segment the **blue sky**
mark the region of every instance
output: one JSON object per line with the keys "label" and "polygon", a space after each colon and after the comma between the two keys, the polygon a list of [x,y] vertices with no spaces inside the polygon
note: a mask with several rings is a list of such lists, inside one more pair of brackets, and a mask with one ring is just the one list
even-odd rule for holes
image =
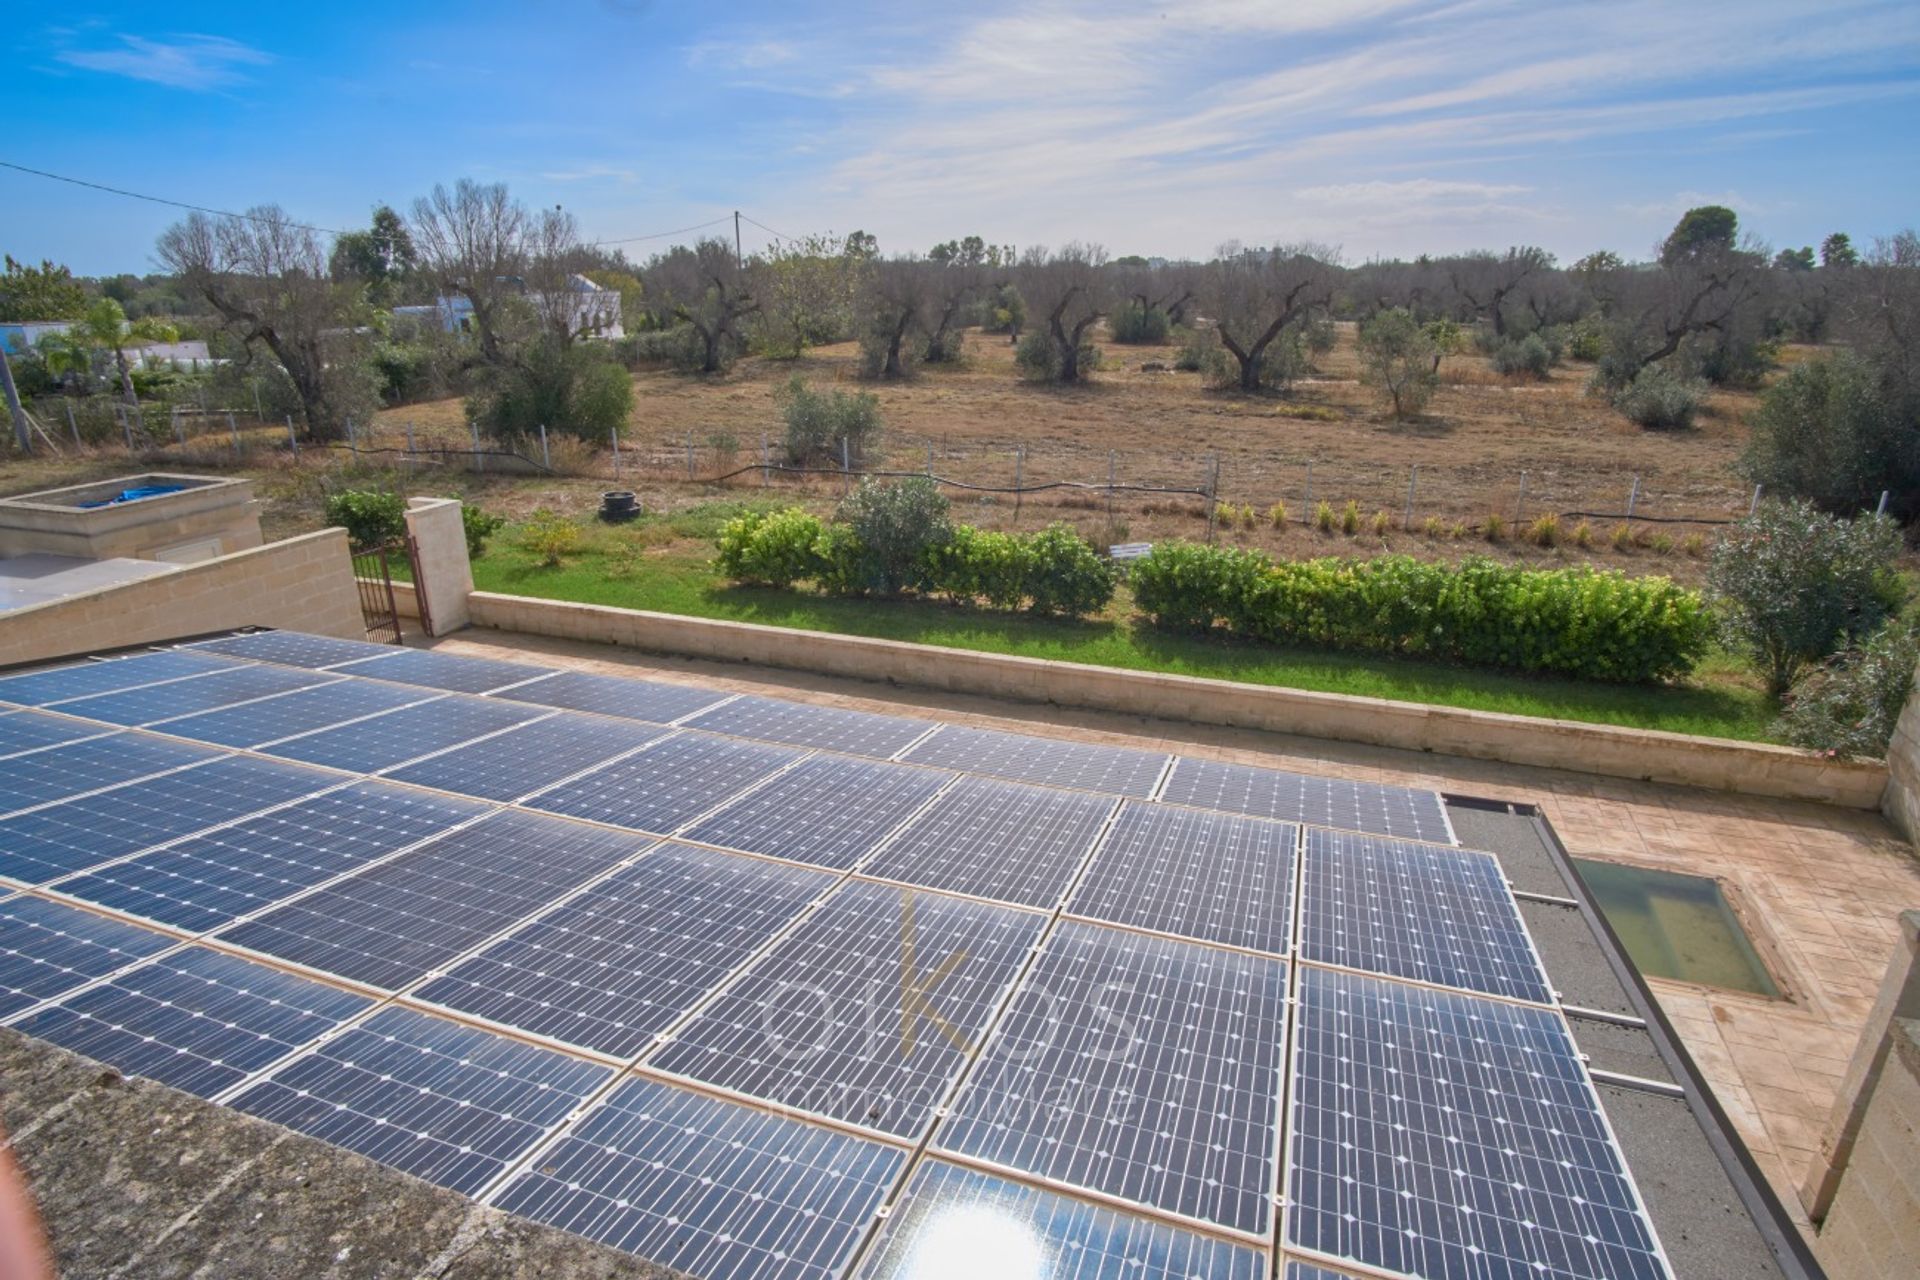
{"label": "blue sky", "polygon": [[[1222,243],[1315,240],[1339,246],[1348,259],[1536,243],[1570,259],[1598,247],[1642,257],[1686,206],[1718,201],[1774,246],[1806,244],[1840,228],[1862,243],[1919,222],[1920,6],[1911,2],[1636,0],[1570,4],[1490,0],[1184,0],[1176,5],[987,0],[961,5],[664,4],[633,0],[398,5],[332,0],[327,4],[122,6],[18,25],[3,160],[226,209],[273,202],[320,226],[360,226],[376,201],[405,206],[437,180],[502,180],[531,204],[563,203],[593,239],[635,236],[719,218],[734,208],[785,234],[871,230],[891,252],[971,233],[1021,245],[1088,239],[1119,253],[1205,255]],[[85,273],[150,269],[153,238],[177,212],[0,170],[0,247],[20,258],[51,257]],[[669,241],[629,244],[639,256]]]}

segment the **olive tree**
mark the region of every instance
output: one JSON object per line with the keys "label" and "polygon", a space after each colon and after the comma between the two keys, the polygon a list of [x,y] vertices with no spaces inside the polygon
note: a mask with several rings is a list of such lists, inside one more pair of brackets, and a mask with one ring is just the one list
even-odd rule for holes
{"label": "olive tree", "polygon": [[1388,395],[1393,417],[1400,418],[1422,411],[1438,382],[1437,368],[1444,352],[1431,326],[1423,327],[1410,311],[1398,308],[1382,311],[1360,325],[1359,338],[1363,381]]}
{"label": "olive tree", "polygon": [[1474,254],[1449,262],[1448,278],[1453,290],[1464,304],[1466,313],[1461,319],[1489,321],[1496,339],[1506,338],[1509,326],[1509,301],[1529,279],[1552,273],[1554,265],[1553,255],[1535,246],[1511,247],[1503,256],[1487,253]]}
{"label": "olive tree", "polygon": [[911,256],[871,261],[863,276],[858,308],[864,373],[869,377],[895,379],[910,376],[919,349],[913,341],[914,335],[923,330],[934,295],[934,274],[943,269]]}
{"label": "olive tree", "polygon": [[739,262],[732,245],[717,239],[704,239],[692,247],[678,246],[653,260],[646,271],[645,282],[649,295],[659,300],[670,318],[688,326],[695,338],[693,367],[700,373],[715,373],[727,368],[743,345],[743,324],[761,310],[756,283],[748,267]]}
{"label": "olive tree", "polygon": [[462,178],[451,190],[437,184],[430,194],[415,201],[410,234],[421,270],[443,294],[460,296],[468,302],[481,360],[491,365],[508,362],[502,329],[509,301],[519,293],[516,283],[526,270],[530,218],[526,208],[511,198],[504,183],[483,184]]}
{"label": "olive tree", "polygon": [[1236,360],[1238,388],[1249,392],[1284,383],[1291,374],[1285,362],[1270,358],[1301,333],[1307,321],[1331,306],[1337,274],[1335,253],[1317,245],[1291,245],[1249,249],[1225,248],[1206,271],[1200,294],[1202,307],[1212,316],[1221,347]]}
{"label": "olive tree", "polygon": [[1072,384],[1084,379],[1088,358],[1093,352],[1089,334],[1112,305],[1111,278],[1103,269],[1107,255],[1101,246],[1070,243],[1056,250],[1032,248],[1022,256],[1017,283],[1031,318],[1049,347],[1051,380]]}

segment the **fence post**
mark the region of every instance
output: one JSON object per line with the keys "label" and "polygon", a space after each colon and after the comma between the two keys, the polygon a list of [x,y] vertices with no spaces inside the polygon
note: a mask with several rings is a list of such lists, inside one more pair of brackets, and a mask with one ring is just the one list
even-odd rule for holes
{"label": "fence post", "polygon": [[1876,510],[1876,516],[1884,516],[1888,505],[1890,490],[1882,490]]}
{"label": "fence post", "polygon": [[1637,504],[1637,500],[1640,487],[1640,478],[1636,473],[1633,477],[1625,515],[1625,521],[1629,526],[1634,515]]}
{"label": "fence post", "polygon": [[1215,539],[1218,509],[1218,487],[1219,465],[1218,454],[1210,456],[1209,476],[1207,484],[1208,538],[1210,545]]}
{"label": "fence post", "polygon": [[122,407],[116,406],[116,411],[121,421],[125,435],[127,448],[130,455],[136,452],[133,433],[133,423],[131,418]]}
{"label": "fence post", "polygon": [[299,451],[297,436],[292,417],[290,413],[286,417],[286,425],[290,448],[293,456],[297,458]]}
{"label": "fence post", "polygon": [[1108,527],[1108,534],[1111,535],[1113,520],[1114,488],[1116,476],[1116,451],[1109,449],[1109,470],[1107,486],[1107,497],[1106,512]]}
{"label": "fence post", "polygon": [[178,405],[170,406],[170,425],[177,443],[184,447],[185,443],[184,432],[180,425]]}
{"label": "fence post", "polygon": [[1760,484],[1756,484],[1751,498],[1748,516],[1750,518],[1756,513],[1758,504],[1761,499],[1764,486]]}
{"label": "fence post", "polygon": [[848,438],[843,435],[841,442],[843,481],[843,496],[850,493],[851,481],[850,452]]}
{"label": "fence post", "polygon": [[551,471],[551,466],[548,434],[546,426],[543,422],[539,427],[543,466]]}
{"label": "fence post", "polygon": [[406,451],[410,458],[415,452],[414,423],[409,419],[405,425]]}
{"label": "fence post", "polygon": [[689,431],[686,438],[687,478],[690,483],[695,479],[695,459],[693,439],[693,433]]}
{"label": "fence post", "polygon": [[1403,532],[1411,529],[1411,518],[1417,482],[1418,465],[1414,464],[1411,469],[1410,478],[1402,524]]}
{"label": "fence post", "polygon": [[617,428],[610,428],[612,452],[613,475],[616,482],[620,481],[621,471],[618,435]]}
{"label": "fence post", "polygon": [[65,405],[71,431],[76,449],[82,447],[82,442],[71,398],[66,400]]}
{"label": "fence post", "polygon": [[1016,526],[1019,521],[1023,502],[1024,490],[1024,461],[1025,447],[1023,443],[1017,446],[1016,453],[1015,495],[1016,502],[1015,515]]}
{"label": "fence post", "polygon": [[251,388],[256,407],[256,420],[264,423],[264,412],[260,392],[258,379],[251,381]]}
{"label": "fence post", "polygon": [[479,429],[477,423],[472,424],[471,430],[473,446],[473,455],[474,471],[479,472],[484,470],[484,459],[481,448],[481,441]]}
{"label": "fence post", "polygon": [[1306,464],[1305,495],[1302,510],[1302,520],[1310,522],[1312,517],[1313,501],[1313,463],[1310,459]]}
{"label": "fence post", "polygon": [[1519,494],[1515,515],[1515,524],[1516,528],[1524,524],[1524,510],[1528,478],[1528,471],[1523,469],[1520,475]]}
{"label": "fence post", "polygon": [[762,458],[762,476],[763,488],[770,487],[770,446],[767,433],[763,431],[761,452]]}
{"label": "fence post", "polygon": [[242,453],[241,439],[237,427],[235,415],[229,410],[227,417],[231,438],[236,457]]}
{"label": "fence post", "polygon": [[350,451],[357,460],[359,453],[357,435],[352,417],[349,415],[346,419],[346,427],[349,438]]}

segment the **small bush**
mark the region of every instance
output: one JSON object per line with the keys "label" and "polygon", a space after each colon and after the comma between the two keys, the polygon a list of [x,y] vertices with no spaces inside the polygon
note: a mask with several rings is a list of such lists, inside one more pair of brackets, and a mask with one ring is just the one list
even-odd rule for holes
{"label": "small bush", "polygon": [[584,548],[584,537],[580,528],[560,514],[549,509],[542,508],[533,512],[520,529],[517,540],[520,549],[536,557],[543,567],[558,567],[566,556],[579,553]]}
{"label": "small bush", "polygon": [[1570,539],[1575,546],[1584,549],[1590,549],[1594,542],[1594,534],[1590,524],[1587,520],[1583,519],[1571,530]]}
{"label": "small bush", "polygon": [[1098,555],[1094,548],[1069,525],[1056,521],[1027,539],[1027,571],[1025,590],[1034,613],[1079,617],[1103,611],[1111,601],[1117,581],[1113,566]]}
{"label": "small bush", "polygon": [[1391,525],[1391,514],[1384,509],[1376,511],[1370,521],[1370,530],[1374,535],[1383,537],[1389,532]]}
{"label": "small bush", "polygon": [[1173,362],[1174,369],[1189,372],[1207,372],[1216,357],[1225,356],[1210,332],[1189,329],[1183,331]]}
{"label": "small bush", "polygon": [[914,476],[888,483],[865,481],[838,506],[836,522],[850,530],[856,540],[861,555],[852,589],[890,594],[923,584],[931,551],[951,538],[950,504],[931,478]]}
{"label": "small bush", "polygon": [[1806,675],[1773,728],[1776,733],[1791,744],[1833,756],[1867,759],[1884,758],[1900,714],[1912,692],[1916,667],[1920,662],[1920,627],[1890,621],[1861,644],[1840,653]]}
{"label": "small bush", "polygon": [[1340,515],[1340,527],[1342,532],[1350,536],[1358,533],[1362,523],[1362,515],[1357,501],[1350,499],[1343,508]]}
{"label": "small bush", "polygon": [[1763,395],[1759,410],[1751,416],[1752,437],[1741,464],[1748,478],[1783,496],[1803,497],[1830,512],[1843,515],[1874,505],[1881,490],[1891,491],[1898,511],[1920,504],[1920,415],[1901,409],[1898,396],[1889,396],[1876,367],[1855,355],[1837,355],[1797,365]]}
{"label": "small bush", "polygon": [[1389,309],[1360,324],[1359,341],[1362,367],[1361,380],[1387,396],[1393,417],[1400,418],[1421,413],[1438,383],[1437,367],[1451,337],[1444,331],[1422,327],[1411,313],[1403,309]]}
{"label": "small bush", "polygon": [[614,357],[630,369],[665,364],[680,368],[698,367],[703,358],[698,338],[690,326],[682,324],[671,328],[630,333],[612,343]]}
{"label": "small bush", "polygon": [[786,425],[785,450],[789,462],[798,465],[816,461],[838,466],[843,459],[843,441],[847,460],[859,465],[878,449],[883,431],[878,398],[869,392],[816,392],[796,375],[779,393]]}
{"label": "small bush", "polygon": [[[1030,330],[1021,337],[1015,352],[1015,364],[1022,376],[1031,381],[1044,382],[1058,380],[1061,370],[1061,362],[1059,352],[1049,335],[1039,330]],[[1083,342],[1079,351],[1078,366],[1083,375],[1100,367],[1100,358],[1097,348],[1090,343]]]}
{"label": "small bush", "polygon": [[1549,513],[1536,518],[1528,527],[1524,536],[1527,541],[1540,547],[1549,548],[1556,546],[1560,539],[1560,523],[1558,515]]}
{"label": "small bush", "polygon": [[1431,539],[1437,539],[1443,537],[1446,531],[1446,524],[1439,516],[1427,516],[1422,524],[1422,534]]}
{"label": "small bush", "polygon": [[1025,597],[1029,558],[1026,542],[1018,535],[956,525],[947,541],[929,548],[928,574],[930,585],[957,602],[970,603],[978,601],[996,609],[1018,609]]}
{"label": "small bush", "polygon": [[728,521],[720,534],[718,564],[722,573],[735,580],[786,588],[801,580],[817,578],[821,572],[818,548],[824,529],[821,520],[802,509],[790,508],[772,513],[748,513]]}
{"label": "small bush", "polygon": [[1133,562],[1128,572],[1136,606],[1157,625],[1174,630],[1206,630],[1227,616],[1245,596],[1248,583],[1266,561],[1256,553],[1177,541],[1157,544],[1148,554]]}
{"label": "small bush", "polygon": [[1653,535],[1649,541],[1649,546],[1656,554],[1664,556],[1669,555],[1674,551],[1676,544],[1675,540],[1671,535],[1661,532]]}
{"label": "small bush", "polygon": [[1634,535],[1632,529],[1625,523],[1615,525],[1608,537],[1609,544],[1615,551],[1624,552],[1630,550],[1634,544]]}
{"label": "small bush", "polygon": [[505,440],[531,438],[543,425],[551,432],[602,441],[629,420],[634,402],[633,383],[627,369],[613,362],[599,344],[570,343],[547,337],[528,343],[520,359],[509,365],[488,370],[483,388],[467,399],[466,410],[470,421],[491,438]]}
{"label": "small bush", "polygon": [[1689,557],[1697,558],[1706,552],[1706,538],[1704,534],[1697,532],[1686,534],[1682,541],[1681,546],[1683,553]]}
{"label": "small bush", "polygon": [[1509,340],[1496,345],[1491,354],[1491,361],[1496,372],[1508,376],[1525,376],[1537,379],[1547,379],[1554,361],[1554,354],[1544,339],[1538,334],[1532,334],[1517,342]]}
{"label": "small bush", "polygon": [[1333,422],[1343,421],[1344,416],[1340,411],[1327,406],[1312,404],[1286,404],[1275,407],[1274,415],[1302,421]]}
{"label": "small bush", "polygon": [[1657,365],[1648,365],[1640,370],[1630,383],[1613,397],[1614,406],[1628,418],[1644,428],[1655,430],[1682,430],[1690,427],[1702,401],[1702,393],[1698,384],[1670,373]]}
{"label": "small bush", "polygon": [[1286,524],[1288,512],[1284,501],[1277,501],[1268,508],[1267,519],[1270,526],[1276,529],[1283,528]]}
{"label": "small bush", "polygon": [[1468,526],[1462,521],[1457,521],[1452,524],[1449,531],[1451,537],[1457,540],[1465,537],[1468,532]]}
{"label": "small bush", "polygon": [[1899,530],[1889,519],[1867,516],[1850,522],[1827,516],[1806,502],[1767,502],[1751,517],[1736,523],[1715,547],[1707,579],[1720,602],[1727,646],[1750,656],[1773,694],[1784,694],[1803,668],[1825,659],[1850,641],[1871,633],[1899,604],[1899,586],[1891,568],[1900,548]]}
{"label": "small bush", "polygon": [[1313,519],[1314,527],[1324,533],[1331,533],[1334,529],[1336,517],[1334,509],[1329,502],[1322,500],[1316,504]]}
{"label": "small bush", "polygon": [[1167,313],[1159,307],[1145,306],[1136,301],[1130,301],[1113,311],[1109,318],[1109,326],[1112,340],[1119,343],[1137,344],[1165,342],[1171,327]]}
{"label": "small bush", "polygon": [[478,558],[484,552],[487,541],[505,525],[505,518],[485,512],[470,504],[463,504],[462,509],[463,532],[467,551],[470,560]]}
{"label": "small bush", "polygon": [[1484,535],[1487,541],[1496,543],[1504,541],[1507,535],[1508,525],[1504,517],[1497,513],[1490,513],[1485,523],[1484,530]]}
{"label": "small bush", "polygon": [[346,528],[351,545],[357,550],[367,550],[405,537],[406,500],[399,493],[347,490],[328,495],[324,506],[327,524]]}

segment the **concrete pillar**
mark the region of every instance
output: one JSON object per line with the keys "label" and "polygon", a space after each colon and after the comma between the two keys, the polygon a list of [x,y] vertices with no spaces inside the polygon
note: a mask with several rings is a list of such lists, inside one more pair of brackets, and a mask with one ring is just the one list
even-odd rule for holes
{"label": "concrete pillar", "polygon": [[1883,797],[1881,808],[1890,821],[1914,843],[1920,846],[1920,673],[1916,675],[1915,686],[1898,721],[1887,755],[1890,778]]}
{"label": "concrete pillar", "polygon": [[430,619],[434,635],[445,635],[469,625],[468,599],[474,587],[465,538],[461,502],[457,499],[417,497],[410,500],[406,520],[409,536],[413,540],[417,569],[416,589]]}

